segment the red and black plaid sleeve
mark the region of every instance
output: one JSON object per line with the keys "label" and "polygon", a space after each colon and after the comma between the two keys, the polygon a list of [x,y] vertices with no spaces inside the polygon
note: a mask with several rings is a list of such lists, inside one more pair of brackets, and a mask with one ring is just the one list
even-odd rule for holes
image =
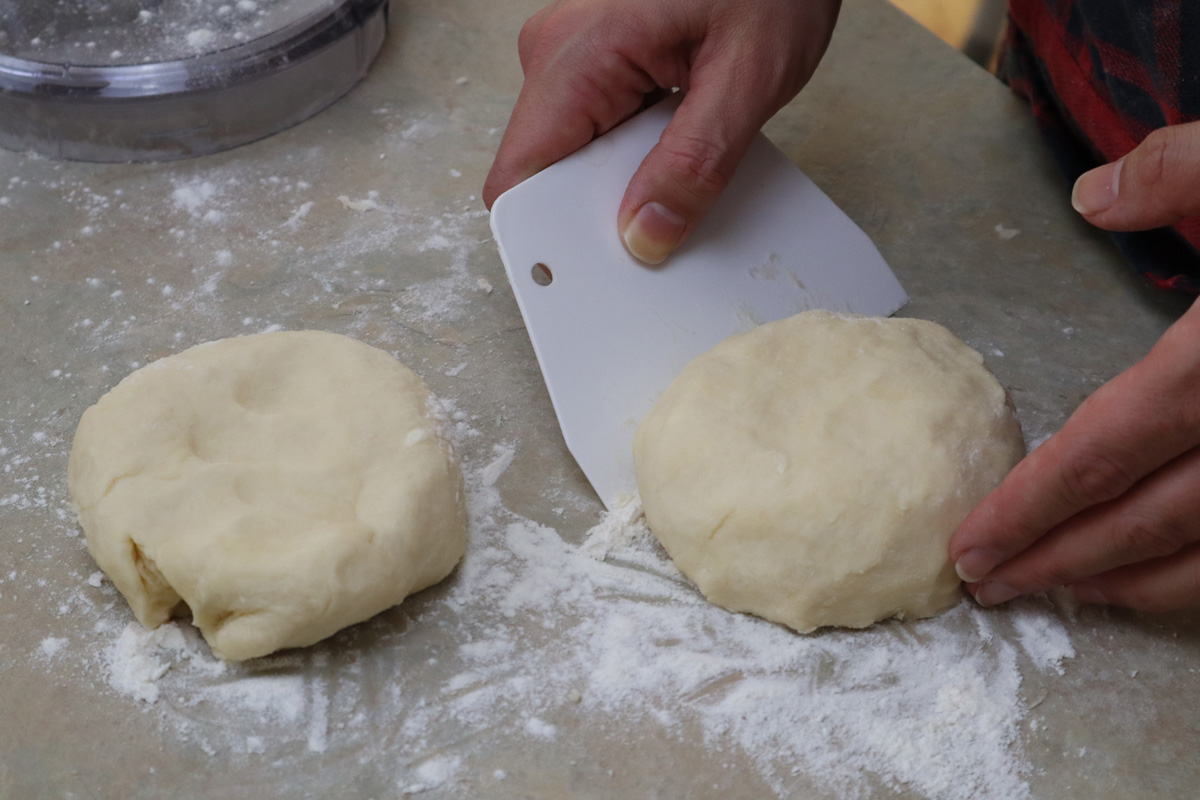
{"label": "red and black plaid sleeve", "polygon": [[[1200,120],[1200,0],[1009,0],[1010,24],[1001,74],[1012,88],[1030,100],[1041,130],[1070,181],[1101,163],[1114,161],[1136,147],[1153,129]],[[1200,219],[1191,217],[1173,228],[1113,236],[1133,266],[1162,288],[1200,293]]]}

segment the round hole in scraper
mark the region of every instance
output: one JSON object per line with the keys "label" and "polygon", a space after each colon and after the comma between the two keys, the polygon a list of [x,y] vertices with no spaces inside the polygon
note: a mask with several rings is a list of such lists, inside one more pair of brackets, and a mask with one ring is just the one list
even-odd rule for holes
{"label": "round hole in scraper", "polygon": [[553,280],[553,276],[551,270],[546,264],[539,262],[534,265],[531,270],[532,279],[540,286],[547,286],[551,284]]}

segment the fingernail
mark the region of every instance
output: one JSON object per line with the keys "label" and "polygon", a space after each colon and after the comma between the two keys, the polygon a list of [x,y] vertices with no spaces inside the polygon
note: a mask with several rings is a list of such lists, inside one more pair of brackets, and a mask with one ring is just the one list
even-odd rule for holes
{"label": "fingernail", "polygon": [[1085,584],[1076,584],[1072,586],[1072,591],[1077,602],[1084,604],[1106,605],[1110,602],[1101,591],[1093,586]]}
{"label": "fingernail", "polygon": [[1114,205],[1118,196],[1120,177],[1124,160],[1123,158],[1115,162],[1096,168],[1080,176],[1074,186],[1072,194],[1072,205],[1077,212],[1083,215],[1094,215],[1105,211]]}
{"label": "fingernail", "polygon": [[988,548],[977,547],[968,550],[955,562],[955,569],[960,579],[968,583],[975,583],[982,579],[998,565],[1003,558],[998,551]]}
{"label": "fingernail", "polygon": [[976,601],[981,605],[987,607],[998,605],[1018,597],[1020,593],[1008,585],[1000,583],[988,583],[979,587],[975,595]]}
{"label": "fingernail", "polygon": [[647,202],[639,209],[623,234],[624,243],[629,252],[640,260],[649,264],[660,264],[673,252],[678,245],[686,227],[685,219],[658,202]]}

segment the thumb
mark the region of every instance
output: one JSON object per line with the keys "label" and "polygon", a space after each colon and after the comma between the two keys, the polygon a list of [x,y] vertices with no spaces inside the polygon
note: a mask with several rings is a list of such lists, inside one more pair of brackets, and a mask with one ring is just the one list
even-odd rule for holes
{"label": "thumb", "polygon": [[629,184],[618,214],[618,229],[629,252],[641,261],[651,264],[660,264],[682,244],[727,185],[759,129],[773,108],[765,115],[745,107],[733,109],[724,88],[698,84],[687,94],[655,146],[645,158]]}
{"label": "thumb", "polygon": [[1137,147],[1118,161],[1091,170],[1077,179],[1072,196],[1072,206],[1088,220],[1101,228],[1114,231],[1145,230],[1174,224],[1187,217],[1200,215],[1200,121],[1156,129]]}

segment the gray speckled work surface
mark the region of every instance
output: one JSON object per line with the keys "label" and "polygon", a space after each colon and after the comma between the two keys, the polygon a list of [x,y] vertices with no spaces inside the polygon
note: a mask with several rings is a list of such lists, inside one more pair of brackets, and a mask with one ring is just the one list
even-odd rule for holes
{"label": "gray speckled work surface", "polygon": [[[66,164],[0,151],[0,753],[0,798],[340,797],[856,797],[1184,797],[1200,777],[1196,618],[1072,608],[1047,597],[984,613],[967,603],[935,620],[805,636],[706,606],[642,537],[602,565],[577,548],[602,510],[565,448],[477,196],[521,81],[514,41],[537,0],[394,2],[390,39],[367,81],[325,113],[276,137],[211,158],[152,166]],[[224,669],[181,623],[148,637],[92,563],[70,511],[65,466],[79,414],[134,367],[199,342],[277,327],[343,332],[397,354],[451,404],[472,501],[472,540],[464,564],[447,582],[315,647]],[[913,299],[903,314],[939,321],[977,348],[1012,395],[1031,443],[1050,435],[1089,392],[1140,358],[1185,304],[1142,287],[1105,238],[1078,220],[1024,105],[993,79],[881,1],[847,0],[831,49],[810,87],[767,126],[767,134],[874,239]],[[378,206],[361,212],[342,206],[339,195]]]}

